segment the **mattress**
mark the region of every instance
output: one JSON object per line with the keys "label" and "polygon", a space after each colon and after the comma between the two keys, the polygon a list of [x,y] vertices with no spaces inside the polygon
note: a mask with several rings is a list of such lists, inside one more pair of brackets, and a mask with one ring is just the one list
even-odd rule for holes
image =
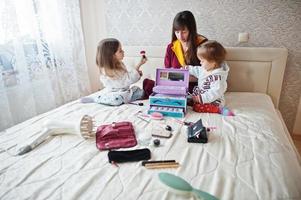
{"label": "mattress", "polygon": [[[205,144],[199,144],[187,143],[186,128],[174,118],[167,118],[163,121],[152,121],[148,123],[136,117],[139,111],[146,112],[147,108],[147,101],[143,101],[145,106],[138,106],[129,104],[118,107],[112,107],[95,104],[83,104],[75,101],[26,121],[2,132],[0,136],[1,151],[0,158],[0,199],[136,199],[196,199],[192,196],[183,196],[170,191],[159,182],[158,172],[167,172],[182,177],[194,187],[210,193],[220,199],[301,199],[301,168],[294,148],[285,132],[282,122],[277,113],[269,96],[258,93],[236,93],[226,93],[226,102],[228,107],[233,110],[236,116],[231,117],[205,113],[195,113],[189,108],[184,120],[194,122],[201,118],[205,126],[216,127],[209,134],[209,142]],[[125,163],[116,166],[109,163],[107,155],[108,151],[100,151],[96,148],[94,140],[84,140],[75,135],[60,135],[48,139],[34,150],[23,156],[13,156],[17,149],[39,134],[43,122],[48,119],[73,120],[85,114],[90,114],[98,125],[125,120],[133,121],[139,145],[131,149],[148,148],[152,151],[152,160],[165,160],[174,159],[180,163],[180,167],[176,169],[147,169],[141,166],[141,162]],[[173,136],[168,139],[161,139],[162,146],[158,147],[152,145],[151,131],[153,126],[170,125],[173,129]]]}

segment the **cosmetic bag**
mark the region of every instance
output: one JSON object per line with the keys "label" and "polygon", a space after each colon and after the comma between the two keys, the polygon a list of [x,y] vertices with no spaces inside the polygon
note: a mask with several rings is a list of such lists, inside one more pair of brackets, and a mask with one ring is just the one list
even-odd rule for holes
{"label": "cosmetic bag", "polygon": [[151,153],[149,149],[147,148],[143,148],[145,149],[140,149],[124,151],[109,151],[108,154],[108,158],[110,163],[116,163],[131,162],[145,160],[149,160],[151,157]]}
{"label": "cosmetic bag", "polygon": [[106,125],[102,125],[97,128],[96,137],[96,145],[99,150],[107,150],[123,148],[128,148],[137,145],[137,142],[134,129],[132,123],[130,122],[124,121],[122,122],[115,122],[111,124]]}

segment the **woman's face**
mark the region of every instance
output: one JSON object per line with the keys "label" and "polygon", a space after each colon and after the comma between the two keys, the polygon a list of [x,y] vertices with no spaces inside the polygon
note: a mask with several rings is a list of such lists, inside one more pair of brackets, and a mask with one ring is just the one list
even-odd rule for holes
{"label": "woman's face", "polygon": [[114,53],[115,56],[118,61],[122,61],[124,57],[124,52],[121,46],[121,44],[119,44],[119,46],[115,54]]}
{"label": "woman's face", "polygon": [[189,35],[189,31],[186,26],[184,29],[180,30],[176,30],[175,33],[176,36],[179,41],[183,42],[187,42]]}

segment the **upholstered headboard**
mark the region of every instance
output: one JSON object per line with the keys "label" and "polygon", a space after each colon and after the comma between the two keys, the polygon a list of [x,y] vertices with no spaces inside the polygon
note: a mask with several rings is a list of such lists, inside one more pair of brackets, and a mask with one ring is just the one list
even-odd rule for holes
{"label": "upholstered headboard", "polygon": [[[278,108],[279,101],[281,90],[288,52],[286,48],[277,48],[233,47],[226,47],[227,55],[226,59],[230,67],[230,71],[228,79],[228,91],[237,92],[259,92],[268,94],[271,98],[276,108]],[[127,66],[133,66],[141,59],[139,54],[141,50],[145,50],[149,61],[142,67],[143,74],[143,78],[148,78],[155,79],[155,69],[164,66],[165,47],[161,46],[149,46],[145,47],[135,46],[125,46],[123,48],[125,52],[125,56],[124,61]]]}

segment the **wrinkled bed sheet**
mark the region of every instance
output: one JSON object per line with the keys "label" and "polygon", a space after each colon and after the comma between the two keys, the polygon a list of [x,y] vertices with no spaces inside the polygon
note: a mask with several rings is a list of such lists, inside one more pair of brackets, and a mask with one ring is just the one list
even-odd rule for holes
{"label": "wrinkled bed sheet", "polygon": [[[205,126],[216,127],[209,135],[209,142],[205,144],[194,144],[186,142],[186,128],[171,117],[161,122],[155,121],[148,123],[136,117],[137,112],[147,110],[147,106],[125,105],[118,107],[111,107],[95,104],[83,104],[75,101],[26,121],[2,132],[0,136],[0,148],[8,149],[8,153],[2,150],[0,156],[0,199],[106,199],[196,199],[192,196],[183,196],[167,190],[159,181],[158,172],[167,172],[175,174],[185,179],[194,187],[210,193],[221,199],[301,199],[301,169],[294,150],[285,133],[283,127],[270,99],[267,95],[256,93],[226,93],[227,106],[234,111],[236,117],[228,117],[215,114],[202,114],[193,112],[190,108],[185,118],[186,121],[196,121],[201,117]],[[107,151],[100,152],[95,146],[95,140],[84,140],[80,137],[75,135],[60,135],[48,139],[34,150],[23,156],[10,156],[20,147],[38,135],[41,130],[41,125],[46,119],[74,120],[85,114],[89,114],[95,118],[95,123],[99,125],[117,121],[128,120],[133,122],[139,144],[133,149],[148,148],[152,151],[152,160],[176,159],[181,165],[176,169],[163,169],[151,170],[143,168],[139,162],[119,164],[119,168],[108,163]],[[151,144],[152,140],[150,133],[153,126],[163,126],[167,124],[173,127],[173,136],[169,139],[161,139],[162,146],[156,148]]]}

